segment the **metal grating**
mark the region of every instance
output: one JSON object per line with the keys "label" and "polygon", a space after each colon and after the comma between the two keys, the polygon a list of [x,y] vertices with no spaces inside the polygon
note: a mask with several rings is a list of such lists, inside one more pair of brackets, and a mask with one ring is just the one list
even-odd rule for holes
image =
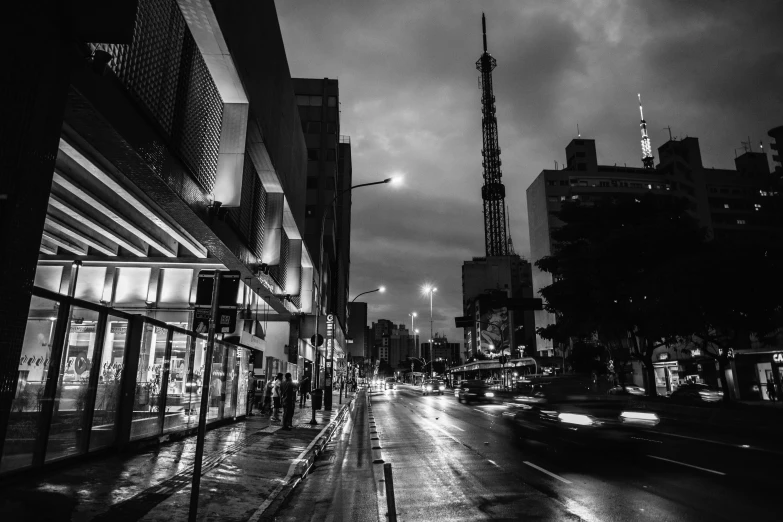
{"label": "metal grating", "polygon": [[[139,0],[134,36],[132,44],[92,44],[93,49],[100,48],[112,54],[111,68],[134,99],[142,105],[157,123],[164,135],[205,191],[211,192],[214,187],[217,166],[223,106],[219,93],[175,0]],[[141,151],[153,167],[161,175],[162,163],[155,151]]]}
{"label": "metal grating", "polygon": [[254,206],[255,184],[261,184],[253,164],[246,151],[246,160],[243,167],[242,190],[240,197],[240,207],[229,209],[228,216],[228,221],[246,243],[250,246],[254,219]]}
{"label": "metal grating", "polygon": [[287,268],[289,256],[289,240],[285,230],[281,229],[281,234],[280,257],[279,263],[274,269],[273,277],[281,287],[285,288],[285,285],[287,273]]}

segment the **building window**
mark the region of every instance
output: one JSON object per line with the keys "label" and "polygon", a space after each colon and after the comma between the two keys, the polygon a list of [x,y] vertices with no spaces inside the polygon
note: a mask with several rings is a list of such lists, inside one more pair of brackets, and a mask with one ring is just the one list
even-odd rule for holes
{"label": "building window", "polygon": [[337,105],[337,97],[333,96],[329,96],[327,99],[327,106],[330,107],[336,107]]}
{"label": "building window", "polygon": [[333,148],[327,149],[327,153],[326,158],[327,161],[335,161],[336,159],[336,150]]}
{"label": "building window", "polygon": [[321,122],[308,122],[307,127],[307,132],[313,134],[320,134],[321,132]]}
{"label": "building window", "polygon": [[610,185],[611,184],[607,181],[600,181],[599,184],[600,187],[609,187]]}
{"label": "building window", "polygon": [[756,203],[755,205],[754,203],[754,207],[756,211],[759,211],[761,207],[761,205]]}
{"label": "building window", "polygon": [[309,99],[309,105],[314,107],[318,107],[322,106],[322,96],[310,96]]}
{"label": "building window", "polygon": [[731,206],[727,203],[724,204],[724,209],[729,209],[730,207]]}
{"label": "building window", "polygon": [[579,157],[583,158],[585,157],[585,153],[583,152],[576,152],[576,157],[578,157],[579,159]]}
{"label": "building window", "polygon": [[737,222],[738,225],[745,225],[746,223],[747,222],[743,219],[738,219]]}
{"label": "building window", "polygon": [[310,97],[306,95],[296,95],[296,101],[298,106],[309,106],[309,101]]}
{"label": "building window", "polygon": [[580,171],[586,171],[586,165],[583,163],[579,163],[577,166],[577,170]]}
{"label": "building window", "polygon": [[313,161],[318,161],[319,159],[319,149],[315,148],[308,148],[307,150],[308,156],[308,160]]}
{"label": "building window", "polygon": [[336,134],[337,132],[337,127],[335,123],[326,123],[326,133],[329,134]]}
{"label": "building window", "polygon": [[559,186],[567,186],[569,185],[569,181],[567,180],[560,180],[559,184],[561,185]]}
{"label": "building window", "polygon": [[316,176],[309,176],[307,177],[307,181],[306,183],[307,189],[317,189],[318,187],[318,182],[319,178]]}
{"label": "building window", "polygon": [[549,202],[558,202],[559,200],[560,199],[556,196],[549,196],[548,199]]}
{"label": "building window", "polygon": [[557,182],[553,180],[549,180],[547,181],[546,182],[547,186],[556,186],[557,184]]}

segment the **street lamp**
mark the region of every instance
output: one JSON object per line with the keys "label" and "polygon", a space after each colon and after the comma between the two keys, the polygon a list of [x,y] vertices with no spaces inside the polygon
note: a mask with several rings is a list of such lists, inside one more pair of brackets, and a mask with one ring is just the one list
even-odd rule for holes
{"label": "street lamp", "polygon": [[[381,286],[375,289],[360,293],[349,302],[352,303],[356,301],[360,296],[376,292],[384,293],[386,289],[385,286]],[[340,388],[339,404],[342,404],[342,394],[345,383],[343,383]],[[346,334],[349,334],[350,326],[349,322],[346,326]],[[363,349],[363,357],[366,357],[366,352],[365,354]],[[347,391],[346,396],[347,398]]]}
{"label": "street lamp", "polygon": [[[319,240],[319,259],[318,282],[316,307],[315,322],[315,334],[316,340],[319,332],[319,319],[320,315],[323,286],[323,269],[324,245],[323,247],[325,222],[328,213],[340,196],[357,188],[390,183],[396,179],[391,177],[380,181],[360,184],[341,191],[337,193],[327,207],[323,211],[320,227]],[[332,343],[332,348],[327,362],[328,376],[325,371],[324,394],[328,393],[331,394],[332,388],[331,380],[333,375],[333,355],[334,351]],[[318,345],[314,348],[316,352],[314,368],[314,378],[318,378]],[[314,425],[318,424],[315,418],[315,404],[313,400],[313,409],[310,424]],[[324,396],[324,407],[326,403]]]}
{"label": "street lamp", "polygon": [[[430,347],[430,358],[432,358],[434,337],[433,332],[433,294],[438,290],[434,286],[426,285],[423,287],[423,291],[424,295],[429,294],[430,298],[430,304],[431,318],[430,322],[431,326]],[[432,367],[430,370],[430,378],[432,378]]]}

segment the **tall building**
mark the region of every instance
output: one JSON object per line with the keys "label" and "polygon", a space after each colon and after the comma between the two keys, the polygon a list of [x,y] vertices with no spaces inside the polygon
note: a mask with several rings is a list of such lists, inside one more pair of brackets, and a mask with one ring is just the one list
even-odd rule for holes
{"label": "tall building", "polygon": [[[337,79],[310,79],[298,78],[293,80],[302,131],[304,135],[307,152],[307,163],[304,241],[313,256],[313,264],[316,268],[316,288],[319,280],[317,276],[318,267],[323,267],[321,280],[323,288],[315,291],[315,301],[321,305],[321,316],[333,316],[338,334],[335,349],[335,359],[343,359],[347,346],[344,339],[347,325],[350,261],[351,194],[352,172],[350,138],[340,135],[339,87]],[[331,395],[327,393],[326,406],[330,407]],[[319,322],[319,330],[323,329],[323,321]]]}
{"label": "tall building", "polygon": [[480,351],[490,356],[504,351],[513,357],[520,357],[524,355],[525,350],[535,350],[534,313],[530,310],[513,310],[504,305],[495,305],[497,295],[507,298],[533,298],[531,263],[517,255],[507,256],[477,257],[463,263],[462,272],[463,309],[464,316],[474,318],[473,327],[464,329],[466,351],[470,358]]}
{"label": "tall building", "polygon": [[396,324],[389,320],[385,319],[381,319],[373,323],[371,328],[373,339],[373,358],[385,361],[393,367],[396,368],[409,357],[413,356],[410,352],[411,344],[410,337],[410,332],[404,324]]}
{"label": "tall building", "polygon": [[[8,54],[16,66],[3,85],[10,103],[2,121],[4,175],[0,177],[0,242],[14,254],[0,256],[0,344],[0,474],[110,447],[119,447],[191,427],[207,375],[220,387],[214,420],[244,415],[251,376],[264,380],[270,373],[291,372],[295,379],[311,368],[317,356],[301,323],[313,310],[314,250],[303,240],[311,226],[307,223],[308,149],[273,1],[184,3],[177,0],[119,1],[107,19],[100,9],[74,26],[75,12],[29,8],[16,18]],[[240,277],[235,301],[240,312],[220,314],[236,319],[236,326],[215,344],[214,360],[206,362],[203,311],[195,309],[199,275],[203,270],[234,270]],[[339,266],[347,233],[346,222],[350,201],[342,201],[340,233],[329,232],[329,266]],[[350,160],[341,178],[335,171],[333,186],[350,184]],[[26,427],[32,414],[38,419],[32,433]],[[167,415],[149,414],[151,403]],[[336,267],[328,281],[342,280]]]}
{"label": "tall building", "polygon": [[[681,140],[671,139],[658,148],[659,164],[652,168],[641,168],[612,165],[598,165],[594,140],[581,138],[572,140],[566,147],[566,164],[562,170],[543,170],[527,189],[528,217],[531,247],[531,259],[533,263],[553,253],[554,247],[550,232],[561,224],[554,215],[564,201],[576,200],[588,202],[615,195],[649,193],[676,194],[685,198],[690,202],[693,213],[715,238],[735,234],[756,234],[769,237],[779,237],[780,231],[779,223],[770,222],[768,215],[760,211],[769,200],[773,178],[770,173],[766,154],[748,149],[735,159],[736,170],[703,167],[698,139],[692,136]],[[532,274],[535,295],[552,282],[552,275],[533,267]],[[535,327],[543,327],[554,322],[555,318],[544,310],[535,312]],[[554,355],[552,342],[538,337],[536,342],[539,354]]]}
{"label": "tall building", "polygon": [[462,361],[462,343],[453,342],[449,342],[446,337],[436,334],[431,348],[429,343],[423,343],[426,348],[428,354],[428,360],[443,362],[448,367],[460,365]]}
{"label": "tall building", "polygon": [[367,341],[366,331],[367,329],[367,317],[368,305],[364,302],[354,302],[349,304],[348,334],[352,342],[347,343],[348,353],[353,356],[369,357],[371,355],[366,351]]}

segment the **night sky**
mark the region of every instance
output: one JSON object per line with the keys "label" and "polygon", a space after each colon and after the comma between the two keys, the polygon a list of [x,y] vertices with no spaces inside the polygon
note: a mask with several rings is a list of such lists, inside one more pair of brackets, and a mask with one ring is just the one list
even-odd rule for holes
{"label": "night sky", "polygon": [[464,260],[484,255],[482,204],[481,110],[475,63],[482,51],[481,12],[487,13],[489,52],[499,61],[494,76],[503,176],[511,220],[511,233],[517,253],[527,258],[529,247],[525,189],[541,171],[565,162],[564,146],[581,130],[582,137],[596,139],[599,164],[642,166],[637,93],[641,93],[654,154],[668,138],[668,125],[674,137],[698,136],[705,167],[734,168],[735,151],[749,136],[756,151],[761,140],[768,151],[767,130],[783,124],[783,38],[780,34],[783,2],[771,0],[732,2],[715,0],[635,2],[617,0],[524,2],[517,0],[489,2],[445,0],[378,2],[369,1],[277,0],[277,7],[292,77],[339,78],[341,101],[341,134],[351,136],[354,184],[376,180],[403,173],[402,187],[379,186],[354,191],[350,297],[384,284],[388,292],[368,296],[370,322],[382,317],[410,326],[409,312],[416,310],[423,339],[429,336],[429,299],[421,294],[421,286],[428,282],[439,287],[434,300],[434,329],[462,342],[462,330],[454,329],[453,317],[462,315],[461,266]]}

